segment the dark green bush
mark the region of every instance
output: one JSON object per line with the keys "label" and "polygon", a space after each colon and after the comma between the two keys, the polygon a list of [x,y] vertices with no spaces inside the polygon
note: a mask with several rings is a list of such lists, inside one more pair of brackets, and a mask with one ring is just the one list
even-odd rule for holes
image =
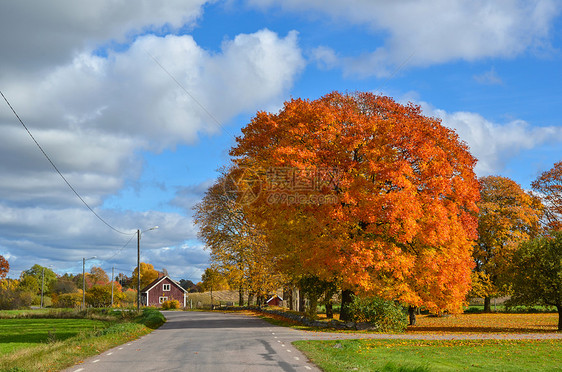
{"label": "dark green bush", "polygon": [[389,301],[375,297],[371,297],[361,298],[355,295],[350,306],[350,310],[351,320],[357,323],[369,323],[370,327],[375,330],[381,332],[402,332],[406,330],[408,322],[406,314],[402,306],[392,301]]}
{"label": "dark green bush", "polygon": [[140,316],[139,322],[150,328],[154,329],[159,327],[166,321],[164,316],[157,309],[145,308],[142,313],[141,318]]}

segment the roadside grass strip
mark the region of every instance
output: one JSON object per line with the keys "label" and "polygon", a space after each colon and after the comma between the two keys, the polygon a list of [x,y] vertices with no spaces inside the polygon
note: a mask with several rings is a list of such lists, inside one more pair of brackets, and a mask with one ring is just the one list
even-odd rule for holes
{"label": "roadside grass strip", "polygon": [[91,356],[96,355],[115,346],[131,341],[151,332],[155,328],[164,323],[165,319],[157,310],[145,310],[142,315],[135,318],[108,320],[76,319],[51,319],[47,318],[33,319],[0,319],[0,371],[13,372],[57,371],[78,363]]}
{"label": "roadside grass strip", "polygon": [[562,365],[562,340],[369,340],[362,340],[312,341],[298,341],[293,344],[325,372],[346,371],[435,371],[483,370],[490,371],[551,371],[560,370]]}

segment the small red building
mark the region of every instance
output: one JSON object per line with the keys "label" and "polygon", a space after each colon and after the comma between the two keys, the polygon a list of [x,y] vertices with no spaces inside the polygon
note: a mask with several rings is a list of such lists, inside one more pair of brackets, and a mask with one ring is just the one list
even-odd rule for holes
{"label": "small red building", "polygon": [[274,295],[266,301],[267,305],[270,306],[282,306],[283,299],[279,296],[276,294]]}
{"label": "small red building", "polygon": [[175,281],[166,275],[158,278],[141,290],[141,304],[144,306],[153,306],[160,307],[163,302],[170,300],[175,300],[179,301],[180,305],[184,307],[186,306],[187,295],[187,291],[183,288]]}

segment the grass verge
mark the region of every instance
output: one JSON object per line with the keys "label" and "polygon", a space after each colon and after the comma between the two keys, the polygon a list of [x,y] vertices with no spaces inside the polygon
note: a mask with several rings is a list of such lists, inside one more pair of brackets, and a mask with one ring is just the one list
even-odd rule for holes
{"label": "grass verge", "polygon": [[336,341],[298,341],[293,344],[325,372],[346,371],[407,371],[411,372],[436,371],[480,370],[495,371],[551,371],[558,370],[562,364],[562,341],[558,340],[452,340],[446,341],[428,340],[340,340]]}
{"label": "grass verge", "polygon": [[[0,371],[22,372],[27,371],[53,371],[60,370],[77,363],[86,358],[100,353],[113,347],[145,335],[164,323],[165,319],[159,311],[152,309],[145,309],[141,315],[134,317],[130,317],[115,313],[103,320],[81,319],[40,318],[22,319],[3,319],[2,323],[10,329],[9,334],[2,334],[1,342],[6,344],[15,342],[24,346],[6,353],[0,353]],[[34,327],[35,331],[29,332],[30,326]]]}

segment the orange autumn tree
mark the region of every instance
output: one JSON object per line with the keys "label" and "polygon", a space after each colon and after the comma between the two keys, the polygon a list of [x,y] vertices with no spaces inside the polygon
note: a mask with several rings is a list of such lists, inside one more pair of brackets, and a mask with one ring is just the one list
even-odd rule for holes
{"label": "orange autumn tree", "polygon": [[1,255],[0,256],[0,280],[4,279],[7,275],[9,271],[9,264],[7,260]]}
{"label": "orange autumn tree", "polygon": [[411,306],[424,306],[434,311],[460,311],[471,282],[472,258],[472,240],[476,238],[476,203],[479,197],[478,184],[473,171],[475,160],[455,133],[441,125],[440,120],[423,116],[418,106],[398,104],[390,98],[367,93],[343,94],[334,92],[316,100],[292,99],[277,113],[259,112],[244,129],[231,153],[238,167],[249,170],[261,180],[261,189],[256,191],[256,181],[241,179],[237,185],[251,189],[256,199],[245,203],[245,213],[268,233],[270,254],[275,257],[278,267],[290,276],[314,276],[320,280],[338,282],[345,291],[374,295],[400,301]]}
{"label": "orange autumn tree", "polygon": [[545,224],[548,229],[562,231],[562,161],[555,163],[552,169],[544,172],[532,183],[532,187],[543,201],[545,208]]}
{"label": "orange autumn tree", "polygon": [[473,255],[476,265],[474,275],[474,288],[479,290],[475,294],[484,298],[484,310],[488,312],[491,310],[490,303],[490,297],[507,294],[508,287],[501,285],[501,277],[505,275],[509,265],[510,257],[520,243],[536,237],[540,230],[540,221],[543,211],[542,204],[538,198],[528,194],[515,182],[508,178],[499,176],[488,176],[480,179],[481,191],[481,199],[479,203],[478,228],[479,237],[475,245]]}

